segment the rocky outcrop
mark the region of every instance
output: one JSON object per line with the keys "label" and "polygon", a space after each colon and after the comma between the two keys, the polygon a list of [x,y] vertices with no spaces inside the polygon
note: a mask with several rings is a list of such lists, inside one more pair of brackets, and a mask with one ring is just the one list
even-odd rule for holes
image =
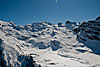
{"label": "rocky outcrop", "polygon": [[38,22],[34,23],[25,25],[20,25],[16,26],[18,25],[13,25],[13,29],[15,29],[19,31],[25,30],[34,32],[43,30],[49,27],[51,26],[49,25],[54,25],[52,23],[48,22]]}
{"label": "rocky outcrop", "polygon": [[90,21],[86,22],[84,22],[77,28],[79,29],[75,29],[73,30],[77,32],[75,33],[80,32],[78,35],[79,36],[81,36],[79,37],[85,40],[89,39],[92,40],[99,40],[100,42],[100,22]]}
{"label": "rocky outcrop", "polygon": [[[36,64],[36,61],[34,61],[32,56],[30,55],[24,55],[26,54],[21,55],[19,51],[14,48],[14,46],[7,45],[3,40],[3,39],[0,38],[0,67],[38,67],[41,65]],[[19,46],[20,50],[21,50],[21,49]],[[17,46],[18,46],[18,45],[17,44]]]}
{"label": "rocky outcrop", "polygon": [[63,23],[59,22],[58,25],[58,27],[63,27]]}
{"label": "rocky outcrop", "polygon": [[67,29],[73,30],[76,25],[76,22],[66,21],[65,26]]}
{"label": "rocky outcrop", "polygon": [[100,54],[100,50],[99,52],[100,48],[99,49],[100,45],[100,20],[99,22],[100,18],[98,18],[100,17],[96,18],[97,19],[93,21],[83,22],[78,28],[74,29],[74,33],[75,31],[77,35],[77,39],[80,40],[78,41],[84,43],[85,45],[94,51],[94,53],[99,54]]}

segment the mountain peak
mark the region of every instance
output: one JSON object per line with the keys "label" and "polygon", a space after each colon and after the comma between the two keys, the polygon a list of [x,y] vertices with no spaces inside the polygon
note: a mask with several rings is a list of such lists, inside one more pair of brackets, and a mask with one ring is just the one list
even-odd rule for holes
{"label": "mountain peak", "polygon": [[[49,22],[39,22],[30,24],[22,25],[16,25],[15,23],[11,22],[0,21],[0,61],[0,66],[3,67],[24,67],[52,67],[67,67],[65,66],[71,67],[75,67],[73,66],[79,67],[77,66],[83,67],[87,67],[94,66],[94,65],[99,67],[100,61],[100,55],[99,57],[100,51],[100,44],[100,23],[98,22],[96,22],[100,19],[96,19],[95,21],[85,22],[81,23],[83,24],[78,25],[74,22],[66,21],[65,25],[60,22],[57,26]],[[76,33],[73,32],[76,31]],[[92,57],[93,59],[90,58]],[[74,63],[76,64],[71,64]],[[77,60],[79,61],[76,61]]]}

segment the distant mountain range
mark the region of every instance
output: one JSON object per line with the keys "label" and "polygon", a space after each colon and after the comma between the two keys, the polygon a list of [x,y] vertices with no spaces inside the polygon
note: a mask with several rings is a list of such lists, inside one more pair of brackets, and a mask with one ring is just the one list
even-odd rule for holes
{"label": "distant mountain range", "polygon": [[76,22],[66,21],[66,23],[64,24],[60,22],[56,25],[49,22],[40,22],[24,25],[17,25],[13,22],[10,22],[0,21],[0,67],[100,67],[100,17],[99,17],[94,20],[86,22],[82,22],[81,24],[77,24]]}

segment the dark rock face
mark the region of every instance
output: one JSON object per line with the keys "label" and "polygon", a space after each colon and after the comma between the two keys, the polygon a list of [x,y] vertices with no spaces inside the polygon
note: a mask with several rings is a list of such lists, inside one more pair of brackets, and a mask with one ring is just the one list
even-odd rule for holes
{"label": "dark rock face", "polygon": [[35,38],[39,36],[36,35],[30,35]]}
{"label": "dark rock face", "polygon": [[96,20],[100,20],[100,16],[96,18]]}
{"label": "dark rock face", "polygon": [[80,29],[76,28],[72,30],[75,32],[76,35],[79,31],[79,30]]}
{"label": "dark rock face", "polygon": [[100,21],[96,22],[98,21],[95,21],[99,19],[99,17],[94,21],[83,22],[78,28],[74,29],[74,32],[77,33],[77,37],[78,41],[84,43],[85,45],[86,46],[92,50],[95,54],[100,54],[100,47],[99,49],[100,45]]}
{"label": "dark rock face", "polygon": [[21,55],[19,56],[18,57],[18,61],[21,62],[21,67],[34,67],[38,66],[35,62],[37,61],[34,61],[32,56],[29,56]]}
{"label": "dark rock face", "polygon": [[64,23],[59,22],[58,25],[58,27],[62,27],[62,24]]}
{"label": "dark rock face", "polygon": [[73,30],[76,25],[76,22],[66,21],[65,23],[65,27],[68,29]]}
{"label": "dark rock face", "polygon": [[3,45],[3,41],[0,37],[0,67],[7,67],[6,63],[4,59],[3,52],[2,43]]}
{"label": "dark rock face", "polygon": [[16,38],[20,40],[27,40],[31,37],[23,36],[25,35],[20,35]]}
{"label": "dark rock face", "polygon": [[[100,28],[99,24],[98,26],[99,22],[83,22],[78,28],[78,29],[73,30],[77,33],[78,32],[80,32],[80,36],[81,34],[80,38],[82,38],[82,36],[83,36],[87,37],[85,39],[87,38],[91,40],[100,40],[99,34],[100,36],[100,30],[99,32]],[[84,38],[83,37],[83,39],[84,39]]]}
{"label": "dark rock face", "polygon": [[55,36],[57,32],[53,31],[51,34],[51,37]]}
{"label": "dark rock face", "polygon": [[51,40],[51,44],[52,45],[50,45],[53,51],[55,51],[59,49],[60,48],[61,48],[63,47],[59,45],[62,43],[56,40],[52,40],[54,41]]}
{"label": "dark rock face", "polygon": [[71,24],[71,22],[70,21],[66,21],[65,25],[66,24]]}

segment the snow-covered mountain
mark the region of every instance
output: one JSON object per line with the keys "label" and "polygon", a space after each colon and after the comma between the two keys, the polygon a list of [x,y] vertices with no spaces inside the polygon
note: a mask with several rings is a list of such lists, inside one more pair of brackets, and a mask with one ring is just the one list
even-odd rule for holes
{"label": "snow-covered mountain", "polygon": [[100,17],[96,18],[98,19],[92,21],[84,22],[77,28],[75,29],[76,31],[76,33],[78,33],[77,37],[79,41],[80,42],[84,43],[84,45],[91,49],[94,53],[99,54],[100,54]]}
{"label": "snow-covered mountain", "polygon": [[99,43],[100,45],[100,18],[95,19],[97,20],[92,21],[84,22],[80,25],[78,25],[74,22],[67,21],[65,24],[60,23],[57,25],[55,25],[49,22],[40,22],[24,25],[16,25],[15,23],[11,22],[0,21],[0,66],[3,67],[100,67],[100,47]]}

